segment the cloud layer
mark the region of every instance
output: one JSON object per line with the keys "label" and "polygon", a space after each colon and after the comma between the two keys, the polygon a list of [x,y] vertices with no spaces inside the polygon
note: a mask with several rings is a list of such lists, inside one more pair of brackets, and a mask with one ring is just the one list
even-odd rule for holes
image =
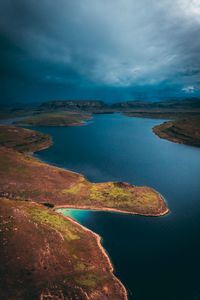
{"label": "cloud layer", "polygon": [[160,1],[148,0],[75,0],[71,1],[61,0],[54,1],[50,0],[37,1],[33,0],[1,0],[0,5],[1,16],[0,21],[1,43],[0,63],[2,71],[1,78],[3,85],[0,90],[2,99],[8,99],[8,101],[38,101],[49,98],[103,98],[113,101],[118,98],[122,100],[132,99],[136,97],[145,98],[181,97],[185,95],[198,95],[200,87],[200,0],[164,0]]}

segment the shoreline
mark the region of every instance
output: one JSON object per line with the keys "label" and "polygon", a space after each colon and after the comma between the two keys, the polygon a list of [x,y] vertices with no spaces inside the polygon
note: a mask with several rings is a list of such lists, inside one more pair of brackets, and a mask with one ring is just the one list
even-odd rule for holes
{"label": "shoreline", "polygon": [[[42,127],[70,127],[83,126],[88,125],[88,121],[89,122],[93,119],[93,115],[89,115],[88,118],[75,122],[77,121],[75,121],[68,124],[63,124],[61,123],[56,125],[54,124],[32,124],[20,122],[20,119],[19,122],[15,122],[15,120],[9,119],[10,123],[10,125],[22,127],[29,127],[27,128],[34,127]],[[28,118],[32,116],[30,115],[31,116],[27,116],[23,118],[22,117],[22,121],[28,117]]]}
{"label": "shoreline", "polygon": [[[98,207],[79,205],[55,205],[54,207],[49,209],[56,211],[59,214],[71,221],[73,223],[79,226],[85,231],[90,232],[92,236],[96,239],[97,245],[102,253],[106,259],[108,263],[109,272],[114,279],[120,286],[123,292],[124,298],[126,300],[128,300],[128,292],[122,282],[115,276],[114,272],[114,268],[112,264],[111,260],[106,252],[106,251],[101,243],[102,237],[91,230],[85,227],[70,217],[64,216],[61,212],[57,211],[56,210],[60,208],[77,209],[82,209],[98,211],[106,211],[116,213],[121,213],[133,215],[147,216],[156,217],[166,215],[169,211],[167,204],[164,210],[164,211],[156,213],[157,214],[149,213],[140,213],[123,210],[118,209],[114,208],[104,207]],[[39,162],[44,163],[51,167],[52,166],[60,170],[64,170],[73,173],[85,178],[85,176],[77,172],[74,172],[69,170],[62,167],[55,166],[50,162],[46,162],[39,158],[35,155],[34,154],[42,150],[49,148],[53,143],[51,136],[50,136],[49,136],[46,141],[46,142],[35,150],[33,151],[26,151],[25,154],[35,159]],[[159,198],[160,201],[166,203],[164,198],[158,192],[151,188],[156,193]],[[87,122],[84,124],[82,125],[87,125]],[[48,138],[50,137],[50,141]]]}
{"label": "shoreline", "polygon": [[178,144],[193,147],[199,148],[200,146],[200,132],[199,130],[200,118],[194,117],[192,118],[185,118],[177,120],[165,121],[165,122],[155,126],[152,128],[152,132],[158,137],[161,139]]}
{"label": "shoreline", "polygon": [[81,224],[80,223],[69,216],[66,216],[61,213],[61,212],[55,211],[59,214],[63,216],[63,217],[71,222],[76,225],[80,227],[83,231],[88,232],[94,237],[97,243],[97,245],[103,255],[106,259],[108,264],[109,270],[110,273],[113,278],[121,287],[124,295],[124,299],[127,300],[128,300],[128,294],[127,290],[121,281],[114,275],[115,270],[112,263],[110,258],[108,254],[103,246],[101,242],[102,241],[102,237],[98,234],[89,229]]}
{"label": "shoreline", "polygon": [[[162,201],[166,204],[166,208],[164,211],[157,214],[145,213],[140,213],[128,211],[120,209],[105,207],[86,206],[82,205],[54,205],[53,210],[59,209],[61,208],[83,210],[99,211],[106,212],[106,211],[116,213],[120,213],[132,215],[155,217],[158,217],[166,215],[170,212],[169,208],[168,208],[166,199],[156,190],[154,188],[150,188],[159,196],[160,201]],[[32,152],[26,152],[29,156],[33,157],[39,161],[39,162],[44,163],[60,170],[64,170],[72,173],[82,177],[87,180],[88,180],[85,176],[84,174],[76,172],[66,168],[57,166],[58,165],[53,165],[49,162],[41,159],[33,154],[46,149],[53,145],[53,140],[51,140],[50,144],[36,151]]]}
{"label": "shoreline", "polygon": [[[98,211],[116,213],[120,213],[131,215],[135,215],[149,217],[158,217],[166,215],[169,213],[169,209],[166,205],[166,210],[156,215],[150,214],[142,214],[134,212],[130,212],[122,210],[111,208],[106,208],[102,207],[100,208],[84,206],[64,205],[57,205],[52,208],[52,210],[61,215],[68,220],[74,224],[75,224],[81,228],[85,231],[90,233],[95,239],[97,243],[97,245],[99,249],[107,260],[109,268],[109,271],[114,280],[121,286],[124,296],[124,300],[128,300],[128,292],[126,288],[123,284],[120,279],[115,276],[115,270],[113,265],[111,261],[111,259],[103,246],[101,242],[102,241],[102,237],[88,228],[84,226],[80,223],[69,216],[65,216],[65,215],[58,211],[58,209],[66,208],[70,209]],[[29,153],[29,155],[34,157],[34,153],[44,150],[52,146],[54,141],[50,140],[52,141],[47,146],[40,149],[31,153]],[[63,169],[79,175],[80,176],[86,177],[83,174],[73,171],[68,170],[68,169],[56,166],[55,167],[62,170],[64,170]],[[158,195],[160,200],[162,201],[162,200],[166,203],[165,199],[162,197],[160,193],[153,189]],[[46,164],[51,165],[51,163],[50,162],[46,162],[42,160],[35,156],[35,158],[43,163],[48,163]],[[81,125],[83,126],[87,125],[87,121]]]}
{"label": "shoreline", "polygon": [[[104,248],[101,243],[102,237],[96,233],[80,224],[80,223],[69,217],[65,216],[60,212],[57,211],[53,208],[49,208],[54,211],[71,222],[71,223],[75,224],[80,227],[80,228],[86,232],[90,233],[92,237],[94,237],[97,243],[97,245],[100,251],[106,259],[108,264],[108,268],[111,276],[112,276],[113,280],[119,284],[122,290],[124,296],[124,300],[128,300],[128,293],[125,287],[121,281],[115,276],[114,272],[114,268],[110,259],[109,256]],[[29,152],[25,152],[25,154],[36,159],[37,160],[42,163],[46,163],[50,166],[52,165],[48,162],[45,162],[40,159],[34,155],[36,153],[43,150],[47,149],[51,146],[53,145],[53,141],[51,136],[50,135],[50,140],[44,147],[44,145],[40,148],[37,149],[37,150]],[[84,177],[85,176],[77,172],[69,171]],[[61,168],[56,166],[56,168],[60,169],[61,170],[65,170],[70,171],[67,169]],[[81,125],[87,125],[87,122]],[[37,202],[33,201],[30,202],[36,203],[39,204]]]}
{"label": "shoreline", "polygon": [[[164,134],[161,132],[157,131],[156,126],[153,129],[152,127],[152,131],[159,139],[164,140],[169,142],[174,143],[178,145],[183,145],[189,147],[200,148],[200,145],[195,145],[191,143],[187,143],[182,140],[179,140],[174,137],[170,136],[171,135]],[[161,123],[160,125],[162,125]]]}
{"label": "shoreline", "polygon": [[64,205],[57,205],[52,208],[55,212],[56,211],[59,209],[71,209],[80,210],[97,211],[107,212],[116,213],[132,215],[137,215],[143,217],[149,216],[150,217],[156,217],[163,216],[169,213],[170,211],[168,207],[166,207],[166,210],[156,215],[154,214],[143,214],[135,212],[130,212],[128,211],[111,208],[101,207],[86,206]]}
{"label": "shoreline", "polygon": [[[124,296],[124,300],[128,300],[128,292],[126,288],[123,284],[120,279],[115,276],[115,270],[113,265],[111,259],[106,251],[106,250],[101,242],[102,241],[102,237],[96,233],[84,226],[80,223],[72,218],[68,216],[66,216],[57,210],[63,208],[85,210],[83,209],[89,210],[116,213],[132,215],[155,217],[163,216],[168,214],[169,213],[169,209],[166,205],[166,210],[156,215],[150,214],[143,214],[125,211],[112,208],[99,208],[83,206],[63,205],[57,205],[52,208],[52,210],[61,215],[72,223],[77,225],[85,231],[90,233],[95,239],[97,243],[97,245],[99,249],[107,260],[109,268],[109,271],[114,280],[119,284],[123,292]],[[28,154],[31,156],[34,157],[34,153],[47,149],[53,145],[53,141],[52,139],[48,146],[47,145],[36,151]],[[71,171],[67,169],[59,167],[55,167],[64,170],[62,169],[72,172],[81,176],[86,177],[82,174],[77,172]],[[165,199],[161,196],[162,195],[153,189],[159,196],[159,199],[164,201],[166,203]],[[44,161],[35,156],[35,158],[43,163],[48,163],[46,164],[51,165],[51,163],[47,162]],[[81,125],[83,126],[88,124],[86,122]]]}

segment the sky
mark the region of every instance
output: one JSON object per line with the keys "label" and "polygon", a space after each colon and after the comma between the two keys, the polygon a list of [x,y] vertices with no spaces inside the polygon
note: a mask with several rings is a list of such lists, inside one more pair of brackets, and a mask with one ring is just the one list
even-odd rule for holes
{"label": "sky", "polygon": [[0,103],[12,105],[18,103],[24,103],[29,104],[58,99],[91,99],[104,100],[109,102],[133,100],[155,100],[173,98],[183,98],[200,96],[200,0],[194,0],[61,0],[0,0]]}

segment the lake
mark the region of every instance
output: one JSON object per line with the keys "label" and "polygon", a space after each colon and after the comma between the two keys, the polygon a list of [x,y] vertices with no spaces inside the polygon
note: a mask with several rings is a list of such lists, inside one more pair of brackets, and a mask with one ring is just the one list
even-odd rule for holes
{"label": "lake", "polygon": [[146,185],[154,188],[164,196],[170,209],[170,213],[163,217],[146,217],[105,212],[82,211],[71,210],[66,212],[85,226],[101,235],[103,239],[103,245],[111,258],[116,274],[126,287],[129,293],[129,298],[139,300],[149,299],[158,300],[200,300],[200,152],[199,148],[176,144],[159,138],[152,133],[152,127],[163,120],[157,120],[125,117],[119,114],[97,115],[85,126],[67,127],[33,127],[52,136],[54,143],[52,147],[37,153],[37,157],[52,164],[84,174],[88,179],[94,182],[109,181],[123,181],[138,185]]}

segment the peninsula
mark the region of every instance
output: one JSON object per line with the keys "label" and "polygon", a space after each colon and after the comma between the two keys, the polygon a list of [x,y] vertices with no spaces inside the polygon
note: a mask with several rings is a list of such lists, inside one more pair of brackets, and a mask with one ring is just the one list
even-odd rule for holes
{"label": "peninsula", "polygon": [[160,125],[158,125],[153,128],[153,132],[159,136],[161,138],[163,138],[173,142],[190,145],[200,147],[200,117],[196,117],[190,118],[192,117],[188,118],[183,118],[172,121],[166,122]]}
{"label": "peninsula", "polygon": [[46,164],[25,153],[39,150],[48,147],[52,142],[50,137],[39,132],[34,131],[13,126],[0,125],[0,147],[1,158],[0,169],[1,181],[0,186],[2,195],[14,199],[29,200],[39,202],[48,202],[52,205],[57,206],[65,206],[79,208],[122,211],[128,213],[157,216],[165,214],[168,210],[162,197],[155,191],[148,187],[139,187],[131,185],[127,183],[119,182],[91,183],[82,175]]}
{"label": "peninsula", "polygon": [[62,112],[51,112],[34,114],[28,117],[25,117],[13,123],[13,124],[27,126],[69,126],[82,125],[91,118],[91,114],[87,113],[79,112],[74,112],[64,111]]}
{"label": "peninsula", "polygon": [[[44,299],[56,297],[63,297],[75,299],[127,299],[127,293],[123,285],[114,275],[111,263],[100,243],[100,237],[77,223],[68,217],[62,216],[51,208],[66,207],[105,210],[144,215],[159,216],[168,213],[168,209],[162,196],[154,190],[148,187],[138,187],[125,183],[108,182],[95,184],[88,181],[82,175],[52,166],[42,162],[33,157],[30,153],[43,149],[51,145],[52,141],[49,136],[38,132],[13,126],[0,125],[0,172],[1,180],[0,184],[1,208],[0,208],[2,252],[0,266],[0,274],[4,274],[0,287],[2,297],[7,298],[17,295],[21,298],[30,297]],[[13,268],[18,271],[13,273]]]}

